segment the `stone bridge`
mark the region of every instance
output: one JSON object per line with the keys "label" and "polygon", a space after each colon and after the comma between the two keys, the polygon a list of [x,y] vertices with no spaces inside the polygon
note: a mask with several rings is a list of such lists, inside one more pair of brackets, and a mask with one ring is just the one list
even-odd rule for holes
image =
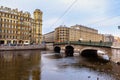
{"label": "stone bridge", "polygon": [[74,52],[76,51],[80,53],[80,55],[88,57],[86,56],[90,57],[91,55],[93,58],[93,56],[97,57],[99,55],[96,53],[101,52],[103,53],[101,54],[108,55],[108,56],[110,60],[112,56],[112,52],[111,49],[112,51],[111,45],[113,44],[109,43],[110,44],[106,43],[100,43],[100,41],[98,45],[98,43],[94,44],[96,43],[91,43],[90,41],[90,44],[86,43],[88,44],[82,43],[77,44],[79,43],[70,43],[68,44],[64,43],[60,43],[54,44],[54,51],[59,53],[61,51],[59,50],[64,50],[65,52],[65,56],[73,56]]}

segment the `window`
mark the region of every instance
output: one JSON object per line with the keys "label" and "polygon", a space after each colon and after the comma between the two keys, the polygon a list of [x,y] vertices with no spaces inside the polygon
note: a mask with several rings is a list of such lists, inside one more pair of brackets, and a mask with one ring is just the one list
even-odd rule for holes
{"label": "window", "polygon": [[4,38],[6,38],[5,34],[3,37]]}
{"label": "window", "polygon": [[2,15],[3,16],[5,16],[4,12]]}

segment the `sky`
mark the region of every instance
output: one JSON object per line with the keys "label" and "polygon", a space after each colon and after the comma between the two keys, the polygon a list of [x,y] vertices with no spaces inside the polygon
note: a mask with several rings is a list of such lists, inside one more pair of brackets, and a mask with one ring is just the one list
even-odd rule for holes
{"label": "sky", "polygon": [[27,11],[31,13],[31,16],[34,16],[32,15],[35,9],[40,9],[43,13],[43,20],[42,33],[44,34],[53,31],[55,28],[60,26],[61,25],[65,25],[68,27],[78,24],[78,25],[82,25],[96,29],[97,29],[100,34],[111,34],[115,36],[119,36],[120,38],[120,29],[118,29],[118,26],[120,26],[120,0],[0,0],[0,6],[8,7],[14,9],[18,8],[19,12],[20,11],[22,10],[23,12]]}

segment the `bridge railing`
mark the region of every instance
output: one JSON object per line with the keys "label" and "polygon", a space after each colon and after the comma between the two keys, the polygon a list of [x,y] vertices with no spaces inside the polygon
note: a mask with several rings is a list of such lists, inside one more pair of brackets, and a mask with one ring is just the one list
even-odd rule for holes
{"label": "bridge railing", "polygon": [[99,42],[87,41],[69,41],[65,42],[58,42],[53,44],[58,45],[62,45],[66,44],[73,45],[71,44],[76,45],[82,45],[95,46],[99,46],[103,47],[101,46],[106,47],[111,47],[113,43],[111,42]]}

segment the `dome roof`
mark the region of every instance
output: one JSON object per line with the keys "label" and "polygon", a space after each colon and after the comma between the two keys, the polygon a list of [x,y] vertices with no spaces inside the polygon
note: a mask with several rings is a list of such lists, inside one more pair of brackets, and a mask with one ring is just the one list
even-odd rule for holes
{"label": "dome roof", "polygon": [[34,13],[39,12],[37,13],[41,13],[43,12],[39,9],[35,9]]}

